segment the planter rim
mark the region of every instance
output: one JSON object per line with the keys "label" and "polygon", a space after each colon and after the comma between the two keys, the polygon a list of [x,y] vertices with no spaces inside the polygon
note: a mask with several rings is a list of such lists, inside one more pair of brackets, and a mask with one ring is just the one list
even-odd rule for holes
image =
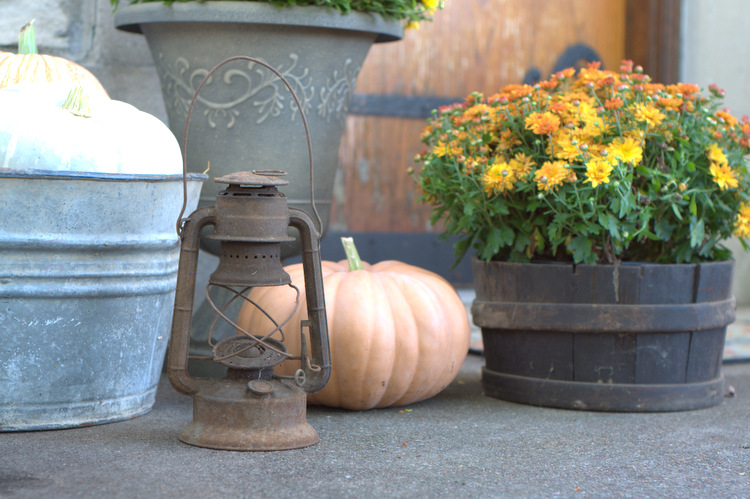
{"label": "planter rim", "polygon": [[197,2],[177,3],[167,6],[160,3],[141,3],[121,6],[114,16],[114,24],[119,30],[136,33],[142,33],[141,24],[151,23],[184,22],[213,22],[282,25],[288,25],[377,33],[376,43],[400,40],[403,36],[404,28],[400,21],[389,21],[375,13],[353,12],[343,14],[333,8],[313,6],[279,7],[264,3],[228,1],[211,1],[209,2]]}
{"label": "planter rim", "polygon": [[[141,181],[152,182],[171,182],[183,180],[183,174],[141,174],[109,173],[74,171],[30,170],[18,170],[0,169],[0,178],[32,179],[51,180],[77,180],[100,181],[137,182]],[[208,175],[195,173],[188,173],[186,179],[189,182],[200,181],[202,182],[208,179]]]}
{"label": "planter rim", "polygon": [[[472,256],[472,260],[478,264],[498,264],[515,266],[516,265],[565,265],[573,267],[581,267],[588,268],[592,267],[605,268],[613,268],[617,265],[611,264],[576,264],[572,262],[549,261],[523,262],[511,262],[499,260],[483,261],[476,256]],[[660,263],[645,261],[621,261],[620,266],[682,266],[686,267],[700,265],[723,265],[734,264],[734,258],[730,258],[726,260],[708,261],[696,263]]]}

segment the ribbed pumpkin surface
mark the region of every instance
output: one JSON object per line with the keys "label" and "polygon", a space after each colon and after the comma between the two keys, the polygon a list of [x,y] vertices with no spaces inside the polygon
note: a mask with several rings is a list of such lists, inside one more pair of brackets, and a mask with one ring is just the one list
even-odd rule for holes
{"label": "ribbed pumpkin surface", "polygon": [[[308,397],[310,403],[355,410],[405,405],[429,398],[443,390],[456,376],[468,352],[470,329],[465,308],[457,293],[449,283],[434,273],[396,261],[386,261],[371,265],[365,264],[365,270],[349,271],[346,260],[338,263],[326,261],[322,265],[331,354],[332,371],[330,380],[323,390]],[[287,318],[294,308],[295,291],[287,286],[255,288],[249,296],[279,322]],[[300,348],[300,321],[306,317],[302,264],[284,267],[301,291],[300,308],[284,329],[285,344],[291,353],[298,355]],[[246,303],[240,313],[238,324],[252,334],[265,334],[273,329],[271,322],[255,307]],[[276,368],[277,374],[292,375],[299,367],[299,361],[287,361]]]}
{"label": "ribbed pumpkin surface", "polygon": [[77,86],[82,86],[91,95],[100,94],[107,95],[106,91],[95,76],[85,68],[71,61],[55,56],[36,54],[29,54],[23,55],[5,52],[0,52],[0,88],[22,84],[45,83],[54,83],[69,84],[71,88]]}

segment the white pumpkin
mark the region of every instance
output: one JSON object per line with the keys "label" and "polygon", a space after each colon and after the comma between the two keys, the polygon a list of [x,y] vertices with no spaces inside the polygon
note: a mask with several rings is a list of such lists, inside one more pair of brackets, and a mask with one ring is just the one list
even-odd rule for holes
{"label": "white pumpkin", "polygon": [[157,118],[126,103],[110,99],[100,94],[92,96],[89,104],[90,118],[76,115],[61,106],[71,90],[70,86],[50,84],[44,86],[34,85],[0,89],[0,169],[11,170],[75,171],[80,172],[165,175],[182,173],[182,158],[179,145],[169,128]]}

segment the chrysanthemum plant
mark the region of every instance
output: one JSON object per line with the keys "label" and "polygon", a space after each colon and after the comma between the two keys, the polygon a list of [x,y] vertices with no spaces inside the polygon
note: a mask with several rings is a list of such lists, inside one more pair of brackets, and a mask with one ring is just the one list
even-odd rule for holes
{"label": "chrysanthemum plant", "polygon": [[[407,23],[407,27],[416,28],[419,22],[425,20],[431,20],[432,16],[436,10],[443,7],[443,0],[233,0],[237,1],[248,1],[264,3],[269,3],[278,7],[307,6],[316,6],[332,8],[345,14],[354,11],[376,13],[390,20],[402,20]],[[139,3],[150,3],[157,2],[169,5],[175,3],[192,2],[196,1],[203,2],[211,0],[122,0],[128,4]],[[116,10],[121,0],[110,0],[112,7]]]}
{"label": "chrysanthemum plant", "polygon": [[423,192],[420,201],[433,204],[432,223],[444,220],[445,236],[459,235],[455,253],[459,261],[471,247],[480,259],[525,262],[533,260],[557,260],[581,263],[614,263],[625,261],[668,263],[693,263],[732,258],[723,241],[735,234],[748,250],[746,239],[750,236],[750,208],[748,190],[750,179],[746,163],[750,145],[750,119],[739,120],[722,107],[724,91],[713,85],[705,92],[693,84],[658,85],[630,61],[624,61],[619,72],[602,71],[596,63],[578,71],[569,68],[535,85],[512,85],[489,97],[475,92],[463,103],[435,110],[422,137],[429,150],[415,158],[420,167],[413,172]]}

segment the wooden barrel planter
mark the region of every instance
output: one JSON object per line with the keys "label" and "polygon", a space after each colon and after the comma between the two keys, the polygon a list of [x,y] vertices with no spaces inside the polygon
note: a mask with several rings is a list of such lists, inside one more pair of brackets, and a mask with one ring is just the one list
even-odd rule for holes
{"label": "wooden barrel planter", "polygon": [[620,265],[580,265],[553,263],[530,263],[484,262],[474,259],[472,263],[476,292],[472,310],[474,323],[482,328],[486,365],[481,376],[486,395],[513,402],[559,408],[606,411],[676,411],[716,406],[723,400],[722,355],[727,325],[734,321],[735,303],[731,291],[733,261],[698,264],[666,264],[624,263]]}

